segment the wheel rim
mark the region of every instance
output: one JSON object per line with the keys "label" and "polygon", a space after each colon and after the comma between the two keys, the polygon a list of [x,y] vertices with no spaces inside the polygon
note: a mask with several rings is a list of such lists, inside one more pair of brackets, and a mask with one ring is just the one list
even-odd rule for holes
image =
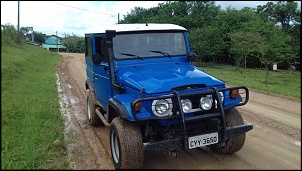
{"label": "wheel rim", "polygon": [[91,101],[89,97],[88,96],[87,103],[87,112],[89,121],[91,121],[91,108],[90,101]]}
{"label": "wheel rim", "polygon": [[113,130],[111,134],[111,150],[113,158],[115,163],[119,163],[119,145],[118,138],[115,131]]}

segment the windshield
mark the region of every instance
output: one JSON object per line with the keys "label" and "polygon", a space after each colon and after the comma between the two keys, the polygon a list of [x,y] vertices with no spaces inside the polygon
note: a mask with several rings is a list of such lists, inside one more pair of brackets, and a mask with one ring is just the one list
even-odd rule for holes
{"label": "windshield", "polygon": [[133,32],[130,34],[117,34],[113,39],[113,49],[115,58],[120,59],[138,58],[138,57],[142,59],[150,57],[171,57],[179,55],[186,55],[187,53],[184,36],[183,32],[164,33],[166,32],[150,33],[141,33],[133,34]]}

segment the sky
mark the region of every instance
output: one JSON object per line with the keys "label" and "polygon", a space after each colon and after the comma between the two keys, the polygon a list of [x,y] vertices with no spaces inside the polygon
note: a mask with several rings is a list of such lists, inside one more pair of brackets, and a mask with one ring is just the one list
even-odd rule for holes
{"label": "sky", "polygon": [[[63,37],[67,34],[71,35],[74,34],[82,37],[87,31],[100,26],[116,24],[118,22],[118,18],[121,20],[125,14],[126,16],[135,7],[149,8],[158,6],[158,3],[162,3],[166,1],[19,1],[19,17],[20,27],[33,27],[33,30],[48,35],[56,34],[61,37]],[[11,24],[17,27],[18,23],[18,1],[1,1],[1,25],[7,24]],[[244,7],[256,7],[259,5],[265,5],[268,1],[215,1],[215,5],[220,5],[222,9],[230,6],[236,9],[240,9]],[[295,1],[299,3],[297,8],[301,9],[301,1]]]}

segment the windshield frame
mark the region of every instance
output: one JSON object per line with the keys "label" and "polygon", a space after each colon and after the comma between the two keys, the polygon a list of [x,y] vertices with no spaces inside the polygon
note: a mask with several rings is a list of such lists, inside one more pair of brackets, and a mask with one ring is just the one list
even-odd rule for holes
{"label": "windshield frame", "polygon": [[[187,41],[186,37],[185,36],[185,31],[181,30],[152,30],[148,31],[144,30],[146,31],[133,31],[119,32],[115,35],[117,36],[113,38],[113,53],[114,59],[119,60],[121,60],[138,59],[134,57],[133,56],[138,56],[144,58],[144,59],[155,58],[169,58],[178,56],[185,56],[188,54]],[[116,37],[118,37],[120,35],[129,35],[148,34],[153,34],[154,32],[154,35],[164,33],[177,34],[179,33],[182,42],[180,44],[182,47],[182,53],[175,54],[169,54],[169,51],[158,49],[149,49],[144,53],[148,53],[152,54],[152,56],[148,56],[139,54],[132,53],[128,51],[129,52],[125,52],[119,51],[116,49],[115,50],[116,44],[115,43]],[[149,52],[152,51],[161,51],[165,53],[167,53],[170,55],[164,55],[163,53],[159,53]],[[132,56],[126,56],[121,55],[121,53],[126,53],[134,55]],[[177,45],[175,43],[173,47]]]}

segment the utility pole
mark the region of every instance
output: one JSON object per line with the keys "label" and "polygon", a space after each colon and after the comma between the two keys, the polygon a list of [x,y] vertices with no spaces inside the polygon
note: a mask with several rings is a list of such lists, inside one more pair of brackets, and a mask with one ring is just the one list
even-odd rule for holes
{"label": "utility pole", "polygon": [[119,23],[119,12],[118,14],[118,25]]}
{"label": "utility pole", "polygon": [[58,32],[56,30],[57,42],[57,52],[59,52],[58,45],[58,40],[59,42],[58,36]]}
{"label": "utility pole", "polygon": [[32,29],[32,42],[34,42],[34,31]]}
{"label": "utility pole", "polygon": [[20,38],[20,3],[18,0],[18,41],[19,47],[21,43]]}

